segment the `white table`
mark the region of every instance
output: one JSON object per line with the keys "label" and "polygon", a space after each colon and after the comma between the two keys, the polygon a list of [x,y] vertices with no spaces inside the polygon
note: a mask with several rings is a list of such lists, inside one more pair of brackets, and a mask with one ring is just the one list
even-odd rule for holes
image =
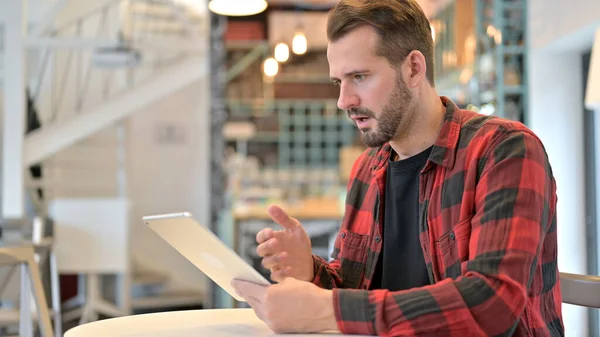
{"label": "white table", "polygon": [[[252,309],[219,309],[217,310],[195,310],[135,315],[109,319],[93,322],[76,327],[67,331],[65,337],[154,337],[235,337],[239,336],[256,337],[268,337],[283,336],[272,332],[265,323],[260,320],[254,313]],[[293,337],[312,337],[325,336],[329,337],[340,336],[338,332],[317,334],[293,334]]]}

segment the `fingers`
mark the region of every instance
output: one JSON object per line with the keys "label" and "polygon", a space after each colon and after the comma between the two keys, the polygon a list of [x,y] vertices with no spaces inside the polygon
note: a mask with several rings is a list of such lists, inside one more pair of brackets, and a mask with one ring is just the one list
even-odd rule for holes
{"label": "fingers", "polygon": [[250,282],[238,280],[232,280],[231,285],[235,290],[238,294],[240,296],[248,300],[252,300],[256,302],[262,302],[262,300],[265,296],[267,289],[267,287]]}
{"label": "fingers", "polygon": [[289,229],[290,230],[296,228],[299,224],[297,220],[291,217],[284,212],[280,207],[275,205],[271,205],[268,209],[269,214],[274,221],[280,225],[285,229]]}
{"label": "fingers", "polygon": [[275,238],[273,238],[257,246],[256,250],[257,254],[261,257],[265,257],[278,254],[282,249],[282,247],[279,240]]}
{"label": "fingers", "polygon": [[261,244],[262,243],[272,238],[273,236],[273,230],[270,228],[266,228],[257,233],[256,238],[257,243]]}
{"label": "fingers", "polygon": [[287,266],[289,267],[282,268],[284,269],[271,270],[271,279],[274,281],[279,283],[284,281],[291,273],[291,267]]}
{"label": "fingers", "polygon": [[262,265],[267,269],[271,270],[276,269],[281,269],[281,268],[287,257],[287,253],[286,252],[282,252],[277,254],[264,257],[262,261]]}
{"label": "fingers", "polygon": [[265,297],[268,287],[255,284],[254,283],[240,280],[233,279],[231,285],[239,296],[245,299],[247,303],[251,306],[256,314],[261,320],[265,321],[264,308],[264,301]]}
{"label": "fingers", "polygon": [[262,311],[263,311],[263,309],[260,303],[253,299],[247,299],[247,302],[253,309],[258,318],[265,322],[266,323],[265,317]]}

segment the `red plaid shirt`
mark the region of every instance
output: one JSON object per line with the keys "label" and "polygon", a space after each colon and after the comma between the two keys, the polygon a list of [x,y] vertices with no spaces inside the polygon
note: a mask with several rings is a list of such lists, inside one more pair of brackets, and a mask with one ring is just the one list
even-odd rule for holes
{"label": "red plaid shirt", "polygon": [[383,336],[564,336],[561,309],[561,296],[557,266],[556,187],[545,150],[539,139],[522,124],[458,109],[454,103],[442,97],[447,110],[443,126],[420,177],[419,204],[420,239],[431,284],[424,287],[394,292],[386,290],[368,290],[382,246],[384,199],[387,163],[391,153],[389,144],[365,151],[355,163],[349,182],[345,215],[330,263],[315,256],[315,284],[332,290],[336,317],[341,332],[351,334],[377,334]]}

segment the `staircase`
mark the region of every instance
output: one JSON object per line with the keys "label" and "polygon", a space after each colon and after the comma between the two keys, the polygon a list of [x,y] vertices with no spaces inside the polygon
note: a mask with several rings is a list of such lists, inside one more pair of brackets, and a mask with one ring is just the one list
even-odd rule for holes
{"label": "staircase", "polygon": [[[205,42],[200,37],[207,32],[202,30],[204,17],[168,0],[105,0],[87,4],[91,9],[78,15],[65,14],[59,24],[40,30],[40,36],[33,36],[28,39],[32,55],[37,55],[37,69],[30,69],[30,73],[37,74],[30,84],[32,107],[41,124],[26,135],[24,146],[24,164],[35,168],[26,185],[33,195],[42,190],[42,196],[36,200],[39,210],[45,212],[45,207],[52,199],[118,197],[127,195],[126,170],[127,118],[149,106],[197,81],[207,74]],[[131,292],[132,311],[142,311],[175,307],[196,306],[203,302],[203,294],[172,291],[168,289],[169,277],[133,261]],[[111,61],[102,51],[127,51],[141,55],[140,61],[134,66]],[[83,2],[54,0],[55,4],[74,3],[81,7]]]}
{"label": "staircase", "polygon": [[123,94],[106,101],[96,107],[80,113],[68,116],[61,120],[45,126],[27,135],[24,146],[24,160],[27,166],[38,163],[66,148],[114,124],[124,120],[132,114],[191,84],[206,74],[200,58],[190,58],[178,62],[164,71],[157,74],[144,83],[126,90]]}

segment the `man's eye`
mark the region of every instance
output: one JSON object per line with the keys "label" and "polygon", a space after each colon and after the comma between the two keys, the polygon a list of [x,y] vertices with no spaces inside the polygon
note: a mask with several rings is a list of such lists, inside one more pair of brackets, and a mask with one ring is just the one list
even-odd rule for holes
{"label": "man's eye", "polygon": [[360,81],[364,80],[365,76],[366,75],[362,75],[358,74],[360,75],[355,75],[355,80]]}
{"label": "man's eye", "polygon": [[339,81],[334,81],[332,82],[334,86],[338,86],[338,88],[341,84],[341,82]]}

